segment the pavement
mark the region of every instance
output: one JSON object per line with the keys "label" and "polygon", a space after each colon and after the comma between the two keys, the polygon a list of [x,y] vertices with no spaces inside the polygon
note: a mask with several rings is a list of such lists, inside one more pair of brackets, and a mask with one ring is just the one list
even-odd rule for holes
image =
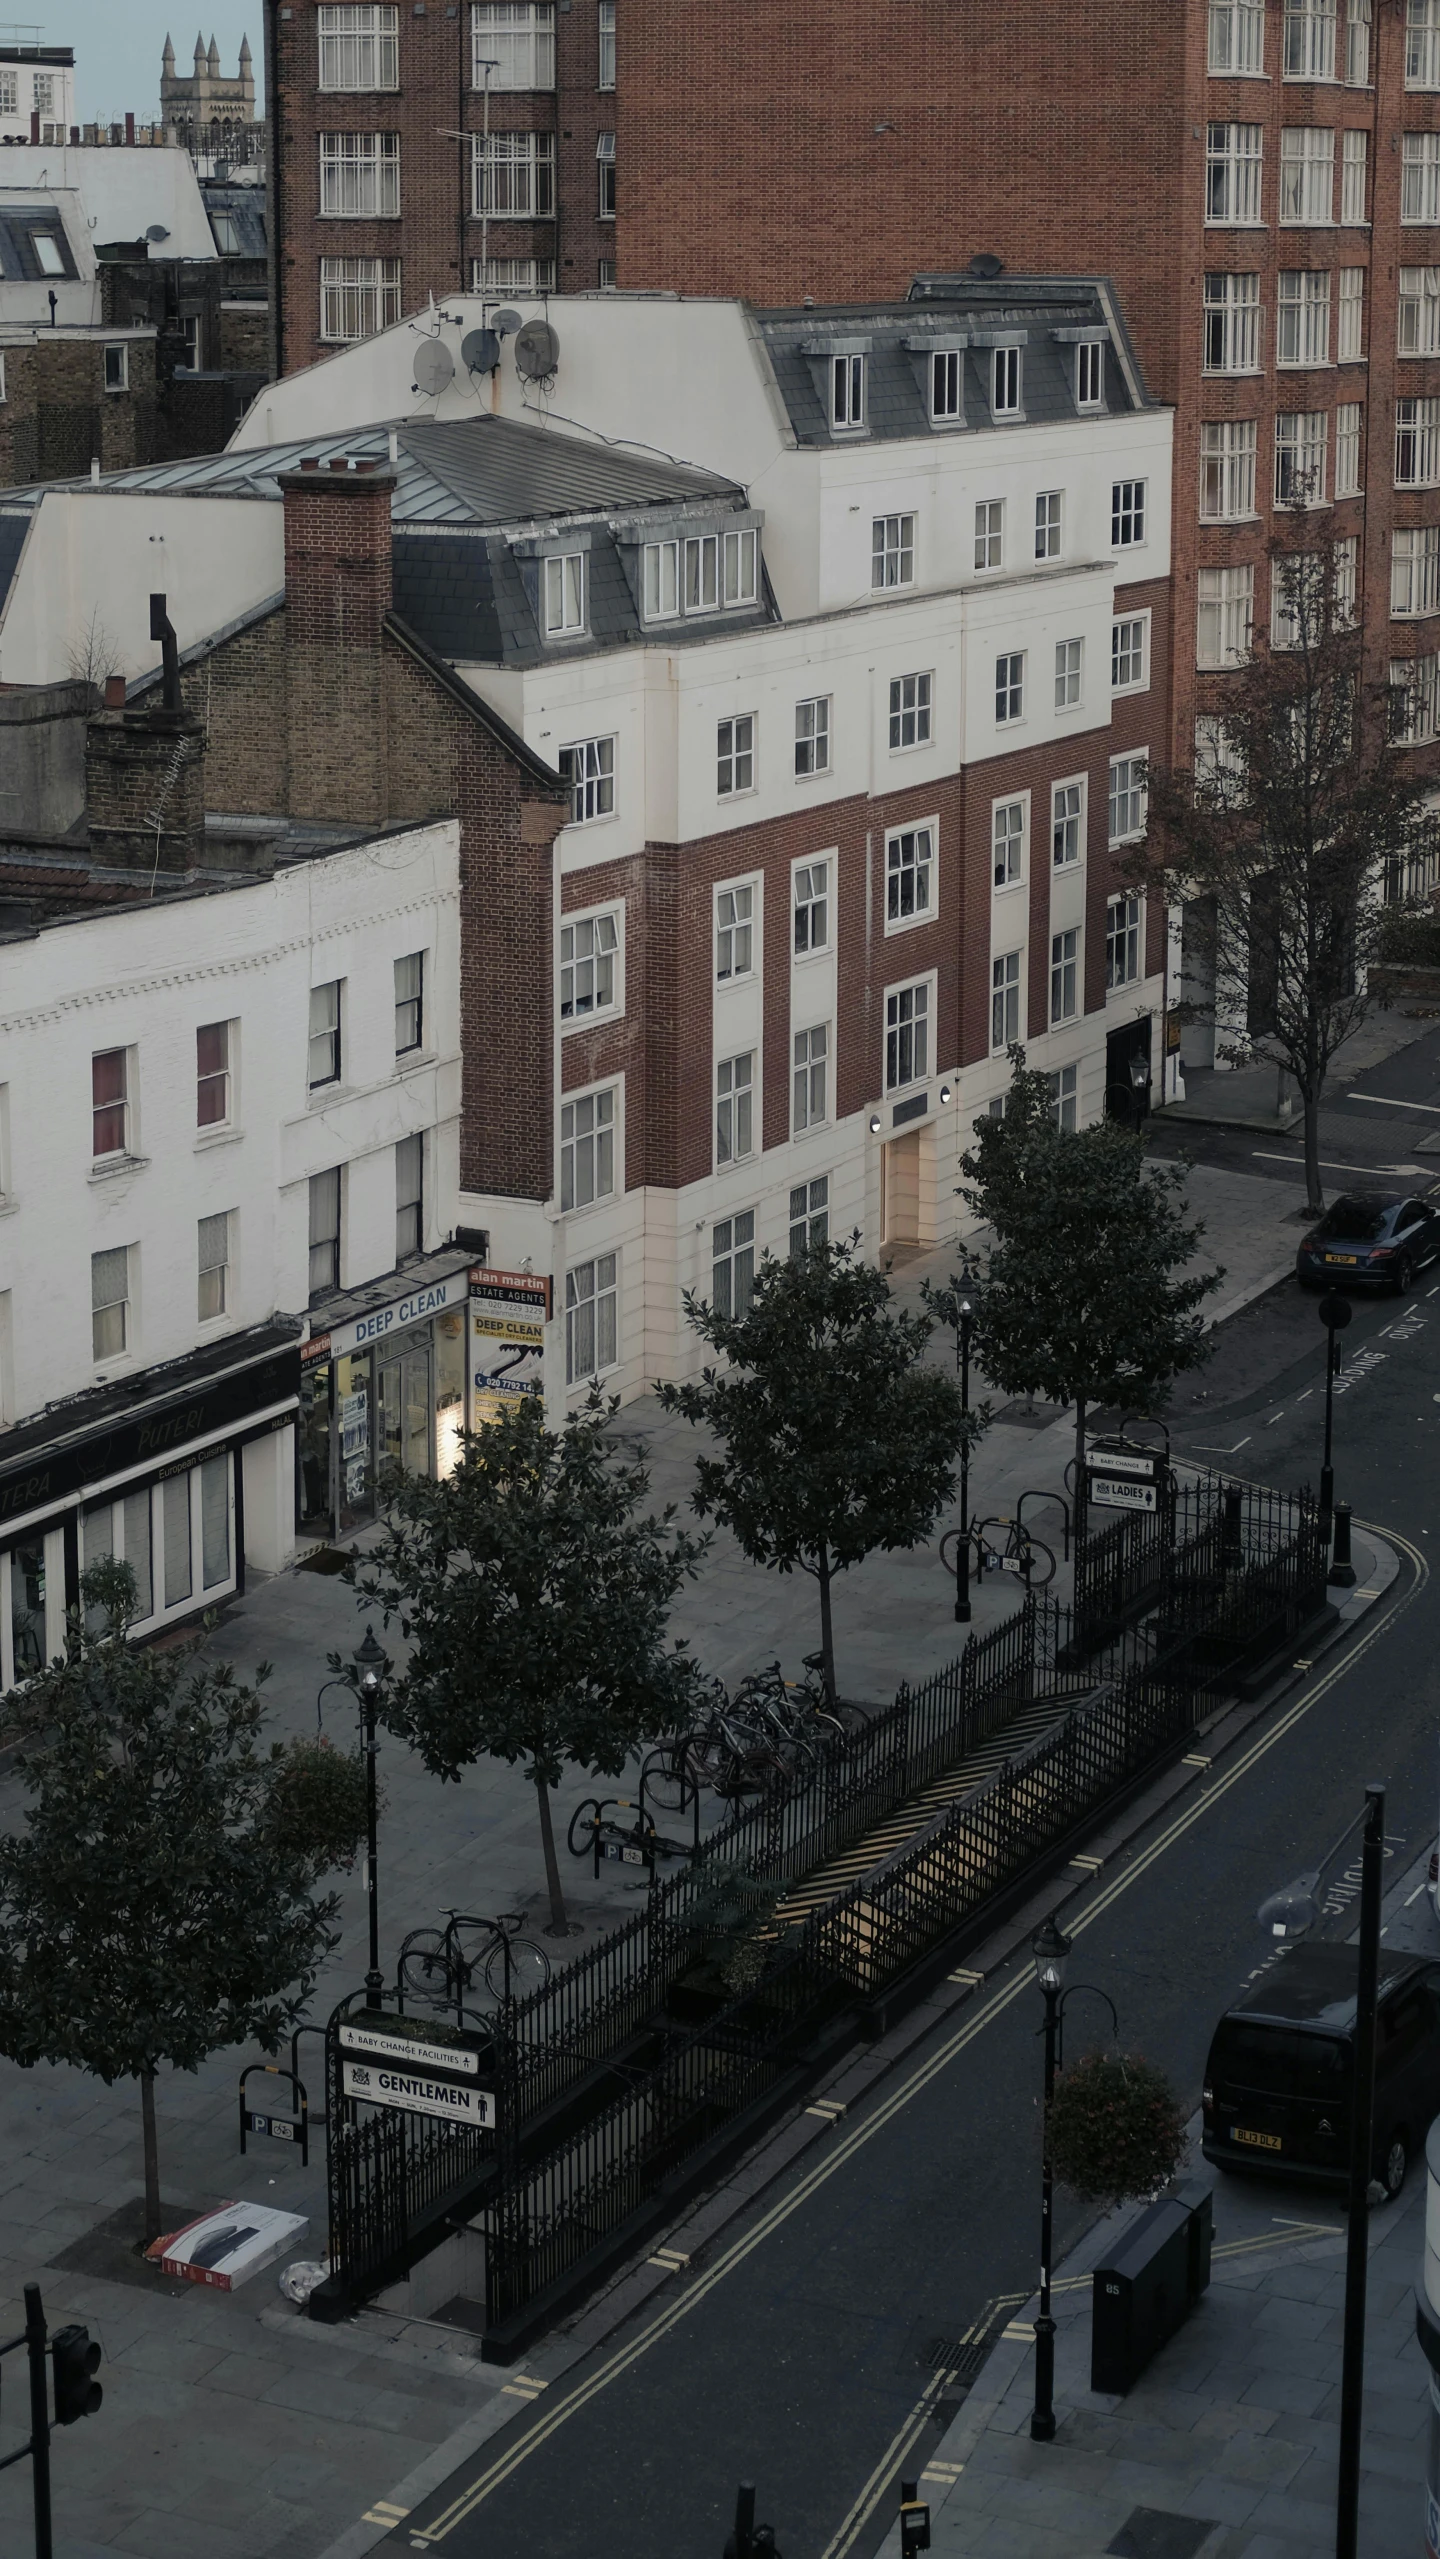
{"label": "pavement", "polygon": [[[139,2098],[67,2069],[0,2066],[0,2342],[21,2327],[21,2284],[39,2280],[51,2324],[83,2319],[104,2347],[104,2409],[54,2443],[57,2559],[123,2549],[143,2559],[216,2559],[280,2549],[310,2559],[430,2458],[442,2472],[465,2444],[509,2421],[532,2395],[505,2368],[481,2365],[472,2341],[435,2323],[373,2308],[337,2331],[309,2322],[282,2302],[272,2270],[235,2295],[164,2283],[133,2256],[139,2176]],[[533,1796],[516,1772],[491,1764],[441,1787],[396,1746],[383,1749],[380,1896],[386,1964],[406,1931],[451,1908],[523,1910],[538,1929],[545,1904]],[[233,2198],[275,2203],[310,2217],[298,2254],[320,2254],[325,2236],[323,2141],[316,2140],[308,2167],[278,2142],[237,2155],[237,2072],[249,2053],[227,2052],[193,2075],[165,2073],[158,2088],[162,2179],[174,2223]],[[835,1618],[843,1687],[858,1699],[888,1700],[899,1677],[922,1678],[957,1650],[951,1587],[932,1548],[870,1560],[838,1585]],[[306,1572],[254,1581],[211,1636],[213,1652],[247,1670],[270,1658],[273,1731],[280,1736],[313,1730],[327,1652],[353,1647],[365,1622],[344,1586]],[[674,1614],[704,1663],[729,1679],[775,1652],[791,1670],[818,1639],[809,1582],[756,1572],[722,1535]],[[1230,1162],[1202,1162],[1189,1175],[1209,1254],[1227,1268],[1226,1298],[1262,1309],[1294,1258],[1294,1189]],[[1027,1485],[1055,1493],[1074,1446],[1070,1423],[1012,1414],[996,1420],[972,1470],[972,1507],[1004,1514]],[[644,1399],[621,1418],[647,1445],[656,1503],[688,1491],[696,1435]],[[358,1875],[341,1880],[340,1944],[318,1981],[309,2014],[318,2021],[364,1971],[364,1904]],[[631,1889],[567,1863],[577,1950],[636,1907]],[[25,2463],[0,2472],[0,2552],[28,2547],[29,2471]],[[19,2442],[24,2391],[12,2356],[0,2408],[0,2458]],[[897,1294],[912,1297],[927,1267],[946,1274],[955,1256],[949,1247],[895,1270]],[[977,1627],[1014,1605],[1009,1580],[977,1593]],[[24,1803],[13,1773],[0,1772],[0,1821],[14,1825]],[[851,2410],[832,2468],[863,2448],[863,2410]],[[319,2044],[301,2044],[301,2071],[319,2105]],[[558,1799],[559,1828],[594,1783],[577,1777]],[[347,1732],[343,1694],[325,1700],[326,1729]],[[1061,1514],[1035,1506],[1040,1534],[1058,1532]],[[529,2545],[500,2533],[496,2552]]]}
{"label": "pavement", "polygon": [[[944,2559],[1245,2559],[1306,2559],[1333,2547],[1346,2244],[1343,2194],[1226,2176],[1199,2157],[1199,2116],[1190,2127],[1193,2157],[1184,2174],[1211,2190],[1215,2232],[1211,2287],[1126,2397],[1089,2388],[1092,2283],[1142,2206],[1104,2216],[1060,2267],[1055,2287],[1057,2432],[1050,2445],[1031,2441],[1036,2299],[1019,2306],[953,2422],[911,2466],[932,2516],[932,2549]],[[1414,2296],[1423,2257],[1427,2179],[1423,2159],[1414,2161],[1399,2203],[1370,2214],[1359,2559],[1391,2559],[1424,2547],[1426,2453],[1430,2419],[1429,2370],[1415,2338]],[[1420,1858],[1387,1894],[1386,1945],[1440,1953]],[[898,2521],[883,2542],[884,2559],[900,2559]]]}

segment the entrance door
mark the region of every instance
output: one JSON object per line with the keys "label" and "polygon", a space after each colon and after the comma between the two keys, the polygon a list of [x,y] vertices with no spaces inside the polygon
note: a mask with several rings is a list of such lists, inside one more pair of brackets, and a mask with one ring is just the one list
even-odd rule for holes
{"label": "entrance door", "polygon": [[884,1181],[883,1224],[884,1242],[891,1244],[918,1244],[920,1240],[920,1133],[917,1129],[889,1142],[884,1149],[883,1163]]}
{"label": "entrance door", "polygon": [[378,1365],[382,1460],[407,1475],[428,1475],[433,1472],[431,1437],[431,1347],[428,1327],[388,1346]]}
{"label": "entrance door", "polygon": [[1150,1107],[1151,1053],[1151,1016],[1147,1014],[1106,1036],[1106,1115],[1137,1129]]}

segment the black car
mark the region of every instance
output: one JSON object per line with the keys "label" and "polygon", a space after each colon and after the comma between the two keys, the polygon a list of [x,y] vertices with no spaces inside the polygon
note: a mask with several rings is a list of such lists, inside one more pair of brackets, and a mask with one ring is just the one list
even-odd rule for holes
{"label": "black car", "polygon": [[1344,1290],[1373,1285],[1404,1293],[1419,1270],[1440,1255],[1440,1202],[1414,1194],[1341,1195],[1297,1248],[1297,1274],[1302,1286],[1329,1286]]}
{"label": "black car", "polygon": [[[1348,2179],[1352,2071],[1358,1959],[1354,1945],[1301,1944],[1284,1952],[1221,2018],[1212,2039],[1202,2095],[1204,2156],[1224,2169],[1341,2185]],[[1440,1964],[1419,1956],[1381,1951],[1372,2174],[1394,2198],[1440,2107]]]}

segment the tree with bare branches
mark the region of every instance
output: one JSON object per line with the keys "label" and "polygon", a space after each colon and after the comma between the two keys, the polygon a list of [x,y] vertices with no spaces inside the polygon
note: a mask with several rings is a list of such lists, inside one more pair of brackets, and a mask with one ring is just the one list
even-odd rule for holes
{"label": "tree with bare branches", "polygon": [[1292,1076],[1302,1104],[1308,1209],[1323,1210],[1318,1121],[1322,1094],[1336,1051],[1373,1003],[1370,972],[1395,909],[1425,904],[1440,845],[1440,824],[1427,806],[1435,783],[1405,750],[1435,727],[1435,707],[1418,686],[1366,682],[1348,586],[1345,546],[1317,537],[1302,505],[1270,548],[1273,610],[1269,630],[1257,627],[1227,686],[1223,721],[1208,720],[1192,767],[1151,770],[1148,836],[1128,866],[1136,885],[1187,907],[1187,940],[1208,982],[1198,996],[1190,979],[1182,1010],[1216,1025],[1220,1054],[1231,1064],[1271,1061]]}

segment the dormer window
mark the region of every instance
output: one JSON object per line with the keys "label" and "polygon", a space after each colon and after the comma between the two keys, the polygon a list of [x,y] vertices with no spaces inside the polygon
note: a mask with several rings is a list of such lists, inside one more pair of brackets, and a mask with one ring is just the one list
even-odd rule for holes
{"label": "dormer window", "polygon": [[864,428],[866,418],[867,358],[862,352],[835,355],[831,362],[831,427],[836,432],[853,432]]}
{"label": "dormer window", "polygon": [[1021,409],[1021,348],[1017,345],[995,347],[992,351],[992,414],[996,418],[1019,416]]}
{"label": "dormer window", "polygon": [[584,552],[572,552],[546,558],[543,563],[544,628],[546,638],[564,637],[582,632],[586,626],[586,561]]}
{"label": "dormer window", "polygon": [[931,356],[930,408],[932,420],[939,422],[957,421],[963,419],[963,354],[958,348],[935,350]]}
{"label": "dormer window", "polygon": [[59,240],[51,233],[31,231],[30,237],[33,250],[41,274],[49,276],[63,276],[65,272],[64,260]]}
{"label": "dormer window", "polygon": [[651,622],[753,605],[758,597],[759,534],[757,529],[745,528],[723,533],[701,534],[643,544],[641,570],[644,619]]}
{"label": "dormer window", "polygon": [[1104,346],[1102,342],[1083,342],[1075,349],[1076,371],[1076,405],[1079,410],[1096,410],[1103,406],[1104,388]]}

